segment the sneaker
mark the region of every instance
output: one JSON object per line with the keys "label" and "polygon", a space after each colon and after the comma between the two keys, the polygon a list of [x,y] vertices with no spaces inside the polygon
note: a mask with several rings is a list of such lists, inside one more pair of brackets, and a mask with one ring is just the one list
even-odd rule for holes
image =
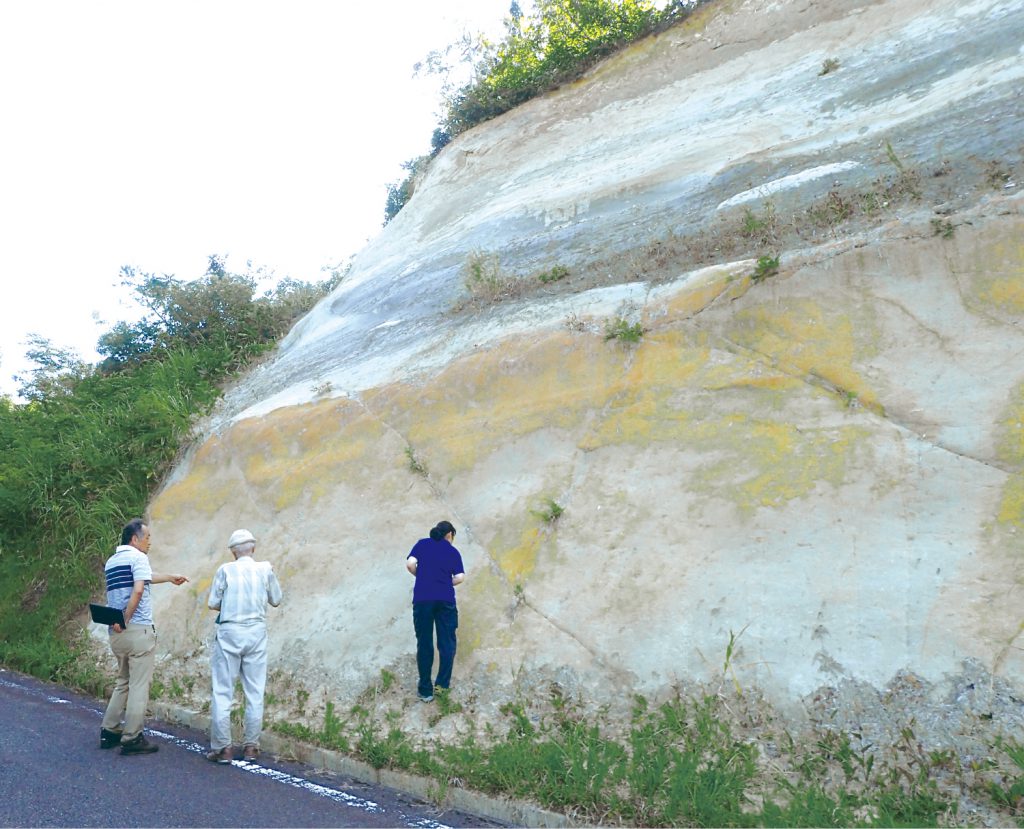
{"label": "sneaker", "polygon": [[257,762],[259,755],[259,748],[254,745],[246,745],[243,749],[243,758],[246,762],[255,763]]}
{"label": "sneaker", "polygon": [[209,751],[206,755],[207,760],[220,764],[230,764],[233,759],[233,753],[231,745],[222,749]]}
{"label": "sneaker", "polygon": [[100,749],[110,749],[119,746],[121,742],[122,733],[119,731],[114,731],[101,728],[100,745]]}
{"label": "sneaker", "polygon": [[418,697],[421,702],[427,703],[432,702],[434,698],[433,694],[424,695],[419,693]]}
{"label": "sneaker", "polygon": [[121,755],[137,755],[153,753],[159,750],[158,746],[149,742],[145,739],[144,735],[140,733],[137,737],[129,741],[121,743]]}

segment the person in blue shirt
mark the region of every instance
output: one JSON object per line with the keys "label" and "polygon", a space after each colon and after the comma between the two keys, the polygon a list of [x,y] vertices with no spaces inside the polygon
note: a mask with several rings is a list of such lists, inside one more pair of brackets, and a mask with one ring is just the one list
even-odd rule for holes
{"label": "person in blue shirt", "polygon": [[[417,641],[418,697],[425,702],[433,701],[434,688],[448,690],[450,683],[457,643],[458,614],[454,587],[464,582],[465,576],[461,555],[452,543],[457,532],[449,521],[442,521],[430,530],[429,537],[418,541],[407,556],[406,568],[415,578],[413,597],[413,621]],[[431,683],[434,655],[434,629],[437,633],[437,648],[439,655],[439,665],[436,679]]]}

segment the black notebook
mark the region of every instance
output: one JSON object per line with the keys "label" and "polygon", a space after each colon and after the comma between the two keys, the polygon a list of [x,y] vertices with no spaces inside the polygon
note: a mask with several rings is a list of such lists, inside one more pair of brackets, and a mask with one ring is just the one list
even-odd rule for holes
{"label": "black notebook", "polygon": [[109,625],[118,624],[125,628],[124,614],[121,609],[114,608],[107,606],[89,603],[89,605],[92,621],[100,624]]}

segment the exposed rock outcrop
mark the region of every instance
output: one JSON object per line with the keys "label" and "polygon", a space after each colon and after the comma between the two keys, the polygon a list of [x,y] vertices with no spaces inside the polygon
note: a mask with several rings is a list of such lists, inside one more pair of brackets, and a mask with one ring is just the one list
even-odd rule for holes
{"label": "exposed rock outcrop", "polygon": [[[164,645],[177,657],[200,654],[211,624],[204,596],[231,529],[247,526],[276,565],[288,595],[272,629],[272,663],[332,697],[352,698],[384,669],[406,674],[412,663],[411,582],[401,566],[408,549],[440,517],[455,521],[469,576],[460,593],[459,685],[495,691],[522,676],[559,676],[599,702],[629,689],[648,694],[719,675],[732,637],[730,672],[783,707],[840,680],[881,687],[902,670],[939,684],[971,659],[1012,688],[1024,686],[1024,227],[1019,182],[1024,135],[1024,7],[999,0],[772,2],[710,4],[688,23],[630,48],[573,84],[463,135],[439,155],[408,206],[357,258],[347,280],[294,329],[273,358],[238,383],[152,506],[155,557],[193,575],[192,589],[157,596]],[[520,284],[518,299],[464,304],[466,262],[482,251]],[[607,335],[617,319],[644,332],[636,344]],[[558,264],[569,269],[567,279],[541,287],[535,275]],[[758,273],[757,254],[780,253],[778,274]],[[767,218],[790,229],[757,241]]]}

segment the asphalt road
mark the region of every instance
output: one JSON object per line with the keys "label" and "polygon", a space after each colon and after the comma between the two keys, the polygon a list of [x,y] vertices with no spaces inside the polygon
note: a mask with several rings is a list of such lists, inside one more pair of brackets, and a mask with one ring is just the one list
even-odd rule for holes
{"label": "asphalt road", "polygon": [[403,793],[317,772],[307,767],[263,756],[259,765],[235,761],[230,767],[210,763],[204,757],[207,735],[154,721],[147,722],[147,739],[161,746],[157,754],[121,757],[118,749],[100,750],[99,735],[103,703],[7,670],[0,669],[0,826],[206,827],[416,827],[420,829],[498,825],[457,811],[442,812]]}

